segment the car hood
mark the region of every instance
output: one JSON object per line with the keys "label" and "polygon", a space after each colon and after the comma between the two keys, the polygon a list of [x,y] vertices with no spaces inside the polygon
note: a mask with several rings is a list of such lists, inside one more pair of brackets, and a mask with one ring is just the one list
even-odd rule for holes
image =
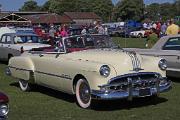
{"label": "car hood", "polygon": [[13,46],[12,47],[12,48],[20,50],[22,46],[25,51],[30,50],[33,48],[38,48],[45,47],[49,47],[51,46],[47,44],[35,43],[26,43],[22,44],[16,44]]}
{"label": "car hood", "polygon": [[[133,53],[127,52],[122,50],[110,49],[95,49],[93,50],[86,50],[78,52],[74,52],[67,55],[68,59],[79,60],[81,60],[100,63],[103,64],[113,66],[115,69],[117,73],[126,74],[128,70],[129,71],[133,71],[135,61],[139,60],[139,64],[141,64],[141,57],[137,54],[136,53],[137,59],[133,58],[132,59],[132,54],[135,54]],[[138,62],[135,63],[138,64]]]}

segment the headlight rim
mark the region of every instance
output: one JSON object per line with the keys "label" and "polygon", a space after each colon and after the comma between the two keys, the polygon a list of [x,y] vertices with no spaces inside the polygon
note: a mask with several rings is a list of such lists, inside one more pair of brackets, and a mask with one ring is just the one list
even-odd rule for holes
{"label": "headlight rim", "polygon": [[[102,65],[100,68],[99,72],[101,76],[106,77],[108,77],[110,74],[111,70],[109,66],[107,65]],[[105,70],[106,70],[106,71],[105,72]]]}
{"label": "headlight rim", "polygon": [[[0,104],[0,113],[0,117],[4,117],[8,115],[9,111],[9,105],[6,103],[2,103],[4,104]],[[2,107],[6,107],[5,109],[7,110],[3,113],[1,110],[2,110]],[[5,108],[3,108],[3,109],[4,109]]]}
{"label": "headlight rim", "polygon": [[[158,64],[159,68],[164,71],[167,70],[167,61],[164,59],[160,59],[159,63]],[[165,65],[165,66],[164,67],[164,65]]]}

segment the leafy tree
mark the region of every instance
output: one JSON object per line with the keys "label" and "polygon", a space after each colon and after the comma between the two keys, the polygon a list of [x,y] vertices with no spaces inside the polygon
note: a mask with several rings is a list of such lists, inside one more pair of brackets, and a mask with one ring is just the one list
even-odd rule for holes
{"label": "leafy tree", "polygon": [[27,0],[29,1],[24,2],[24,5],[18,10],[21,11],[39,11],[40,9],[40,7],[38,6],[36,1],[32,0]]}
{"label": "leafy tree", "polygon": [[111,20],[112,10],[113,12],[113,7],[114,7],[111,0],[95,0],[93,3],[93,0],[91,0],[92,2],[92,8],[91,6],[92,11],[96,13],[98,15],[103,18],[104,21],[110,21]]}
{"label": "leafy tree", "polygon": [[160,11],[160,4],[156,3],[152,3],[154,4],[151,4],[146,7],[146,13],[147,11],[146,16],[147,17],[154,21],[159,19]]}
{"label": "leafy tree", "polygon": [[63,14],[65,12],[94,12],[98,15],[103,18],[103,20],[107,21],[111,18],[112,8],[113,10],[113,5],[111,0],[80,0],[50,0],[44,4],[42,8],[42,10],[44,10],[57,13],[58,14]]}
{"label": "leafy tree", "polygon": [[175,15],[178,16],[180,15],[180,0],[176,0],[174,4],[174,5],[175,11],[176,9]]}
{"label": "leafy tree", "polygon": [[147,12],[146,17],[149,18],[154,21],[160,20],[165,21],[171,18],[175,18],[174,17],[179,15],[180,11],[180,0],[177,0],[173,3],[161,3],[163,4],[154,3],[146,6],[146,10],[145,11]]}
{"label": "leafy tree", "polygon": [[48,1],[47,2],[46,1],[42,7],[41,6],[41,11],[49,11],[49,8],[51,3],[52,2]]}
{"label": "leafy tree", "polygon": [[134,20],[140,21],[143,17],[144,4],[143,0],[122,0],[118,2],[114,10],[115,10],[115,19],[118,20],[116,19],[121,18],[123,21],[131,19]]}

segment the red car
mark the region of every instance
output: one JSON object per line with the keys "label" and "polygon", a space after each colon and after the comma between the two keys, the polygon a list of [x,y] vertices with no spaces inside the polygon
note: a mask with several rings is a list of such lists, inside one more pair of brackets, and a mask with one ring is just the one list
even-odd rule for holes
{"label": "red car", "polygon": [[8,96],[1,92],[0,93],[0,120],[7,117],[8,111],[9,113],[9,107],[8,102],[9,104],[9,100]]}

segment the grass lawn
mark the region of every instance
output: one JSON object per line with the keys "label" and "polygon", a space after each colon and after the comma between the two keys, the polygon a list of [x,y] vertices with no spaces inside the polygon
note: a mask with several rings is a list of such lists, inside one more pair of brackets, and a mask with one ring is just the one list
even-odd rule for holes
{"label": "grass lawn", "polygon": [[[180,116],[180,81],[177,79],[173,79],[173,89],[166,93],[161,94],[157,99],[149,98],[142,98],[134,99],[131,103],[125,100],[107,101],[98,101],[93,105],[91,109],[83,109],[79,108],[76,104],[75,97],[70,95],[39,86],[35,86],[32,92],[24,92],[20,91],[17,83],[14,78],[9,77],[4,74],[4,70],[7,65],[3,63],[0,63],[0,91],[4,92],[9,96],[10,100],[10,107],[9,120],[179,120]],[[122,45],[123,43],[123,39],[113,38]],[[128,43],[127,46],[132,45],[133,48],[137,45]],[[138,41],[134,39],[129,40],[130,41]]]}
{"label": "grass lawn", "polygon": [[123,48],[129,48],[127,47],[136,48],[145,48],[146,40],[146,38],[124,38],[118,37],[114,37],[112,38],[115,43],[118,44]]}

